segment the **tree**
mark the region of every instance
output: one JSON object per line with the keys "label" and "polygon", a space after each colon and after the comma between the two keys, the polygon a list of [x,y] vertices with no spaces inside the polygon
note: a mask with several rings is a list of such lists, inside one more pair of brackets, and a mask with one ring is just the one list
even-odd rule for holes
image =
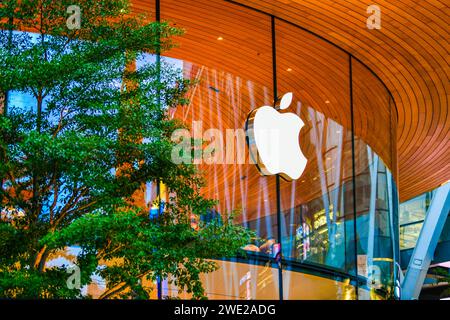
{"label": "tree", "polygon": [[[128,2],[124,0],[80,0],[81,28],[68,28],[67,9],[73,2],[65,0],[10,0],[2,2],[0,9],[0,90],[4,96],[13,91],[31,95],[33,104],[19,109],[6,99],[0,119],[0,253],[0,296],[19,298],[83,298],[82,290],[67,288],[67,266],[47,266],[48,258],[66,246],[77,245],[82,249],[76,259],[82,286],[90,283],[93,273],[106,279],[107,289],[101,298],[148,298],[151,290],[142,280],[171,277],[180,290],[187,290],[195,298],[205,297],[199,275],[218,269],[211,258],[233,256],[250,240],[251,232],[233,224],[233,215],[226,217],[222,223],[215,221],[192,228],[190,216],[203,214],[216,203],[203,197],[199,191],[204,181],[192,164],[173,164],[171,133],[183,125],[167,117],[167,108],[187,104],[186,94],[192,84],[167,64],[145,62],[138,70],[135,63],[146,53],[160,53],[173,47],[172,37],[183,33],[167,23],[151,22],[150,17],[130,15]],[[138,199],[143,185],[150,181],[163,181],[170,195],[160,216],[149,219],[148,210]],[[15,32],[11,30],[25,30],[33,33]]]}

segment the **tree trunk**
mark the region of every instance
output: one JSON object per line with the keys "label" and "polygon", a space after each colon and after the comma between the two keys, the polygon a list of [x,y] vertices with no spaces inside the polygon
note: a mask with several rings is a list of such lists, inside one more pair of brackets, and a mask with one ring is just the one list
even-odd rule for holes
{"label": "tree trunk", "polygon": [[35,259],[34,266],[34,268],[41,272],[43,271],[47,257],[48,257],[47,247],[45,244],[38,253]]}
{"label": "tree trunk", "polygon": [[5,105],[6,103],[6,94],[4,92],[0,92],[0,114],[3,114]]}

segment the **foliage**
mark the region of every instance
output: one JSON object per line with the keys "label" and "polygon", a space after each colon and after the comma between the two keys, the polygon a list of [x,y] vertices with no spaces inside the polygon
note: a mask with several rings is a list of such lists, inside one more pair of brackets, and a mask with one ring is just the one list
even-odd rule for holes
{"label": "foliage", "polygon": [[[35,0],[10,0],[2,2],[0,10],[0,91],[6,94],[13,91],[30,95],[33,102],[22,109],[7,100],[0,121],[0,207],[3,213],[0,222],[0,297],[31,298],[85,298],[80,289],[69,289],[66,282],[68,276],[65,266],[48,266],[49,257],[67,246],[78,245],[82,251],[76,260],[81,272],[81,285],[89,284],[96,273],[106,280],[108,287],[102,298],[149,298],[151,288],[145,285],[145,279],[167,278],[169,274],[180,290],[186,289],[195,298],[205,297],[199,274],[216,270],[217,265],[208,259],[235,255],[251,236],[249,232],[233,224],[232,215],[221,224],[214,222],[202,225],[196,230],[191,227],[191,214],[202,215],[215,203],[202,197],[200,191],[203,180],[192,165],[171,162],[171,151],[174,144],[170,139],[171,133],[182,125],[167,117],[167,108],[187,104],[186,94],[192,84],[168,64],[153,63],[143,60],[144,53],[156,53],[173,48],[172,36],[182,35],[182,31],[164,23],[151,22],[150,17],[130,15],[127,0],[79,0],[78,4],[82,10],[82,29],[68,30],[66,9],[73,1]],[[139,202],[138,192],[148,181],[163,181],[171,196],[160,216],[152,221],[148,216],[148,208]],[[140,68],[136,68],[135,60],[143,61]],[[27,30],[35,33],[14,32],[10,30]]]}
{"label": "foliage", "polygon": [[439,282],[446,283],[448,283],[447,284],[446,288],[442,291],[440,297],[442,298],[446,298],[450,297],[450,270],[447,268],[442,267],[438,267],[433,270],[433,273],[437,275],[439,280]]}

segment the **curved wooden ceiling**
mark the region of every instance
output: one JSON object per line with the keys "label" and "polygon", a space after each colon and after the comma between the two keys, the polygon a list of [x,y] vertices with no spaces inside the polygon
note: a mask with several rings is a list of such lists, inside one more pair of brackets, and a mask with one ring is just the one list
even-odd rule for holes
{"label": "curved wooden ceiling", "polygon": [[[371,68],[386,85],[393,95],[398,111],[397,143],[399,175],[399,187],[401,202],[434,188],[450,179],[450,132],[448,42],[449,34],[446,19],[449,11],[445,1],[433,0],[414,1],[410,0],[382,1],[377,2],[381,9],[381,30],[369,30],[366,26],[368,2],[360,0],[236,0],[236,2],[276,16],[313,32],[346,50]],[[266,71],[253,74],[253,81],[267,85],[271,79],[270,60],[270,37],[265,34],[268,28],[268,22],[262,14],[250,13],[243,7],[238,7],[234,24],[221,17],[224,13],[222,7],[232,5],[224,0],[210,0],[203,12],[193,12],[187,20],[186,13],[181,13],[191,1],[161,0],[162,18],[194,24],[202,28],[197,35],[197,46],[183,43],[185,51],[173,55],[196,63],[209,64],[198,60],[199,49],[215,65],[221,65],[225,71],[240,74],[245,78],[249,62]],[[233,55],[217,45],[217,36],[223,36],[225,40],[237,37],[242,41],[250,41],[254,43],[250,49],[243,44],[234,48],[240,50],[240,64],[228,65],[222,55]],[[132,0],[134,10],[141,12],[154,12],[154,0]],[[208,48],[204,46],[207,42],[216,43]],[[248,34],[241,33],[247,27]]]}

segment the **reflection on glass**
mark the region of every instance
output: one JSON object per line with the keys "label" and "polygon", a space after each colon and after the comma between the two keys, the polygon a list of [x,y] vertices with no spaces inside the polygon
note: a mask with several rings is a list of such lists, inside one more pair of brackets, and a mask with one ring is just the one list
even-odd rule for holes
{"label": "reflection on glass", "polygon": [[356,291],[354,286],[350,283],[350,279],[336,280],[329,279],[322,276],[317,276],[296,271],[287,270],[283,270],[284,293],[283,298],[287,300],[354,300],[356,297]]}
{"label": "reflection on glass", "polygon": [[407,225],[405,225],[400,227],[400,249],[403,250],[407,249],[411,249],[415,247],[420,234],[420,233],[423,223],[422,221]]}
{"label": "reflection on glass", "polygon": [[[356,142],[358,152],[357,154],[361,168],[366,167],[366,169],[359,171],[355,178],[356,182],[356,203],[357,217],[356,221],[357,237],[357,252],[358,274],[366,279],[366,286],[370,289],[369,293],[375,293],[386,297],[392,294],[393,272],[394,245],[393,241],[395,228],[392,213],[392,178],[390,173],[380,158],[361,140],[357,138]],[[369,298],[366,294],[359,298]]]}
{"label": "reflection on glass", "polygon": [[[189,94],[190,105],[172,110],[171,116],[186,124],[194,139],[203,139],[202,146],[206,147],[218,138],[224,140],[216,146],[216,152],[224,156],[227,151],[218,148],[229,148],[233,144],[233,151],[237,157],[238,147],[245,148],[245,140],[239,141],[239,131],[243,131],[243,126],[248,113],[259,105],[270,104],[269,88],[265,87],[259,87],[250,81],[242,82],[235,76],[202,66],[198,66],[188,62],[183,62],[184,76],[197,82]],[[203,153],[193,160],[198,166],[199,170],[205,174],[206,183],[203,191],[206,197],[219,200],[215,209],[218,214],[225,215],[233,213],[237,214],[237,221],[249,228],[257,232],[258,239],[246,246],[249,251],[270,255],[274,253],[274,247],[277,238],[276,227],[276,210],[275,199],[276,193],[274,177],[264,177],[260,175],[254,164],[250,163],[247,151],[244,160],[241,164],[234,157],[231,163],[224,161],[208,162]],[[209,133],[217,129],[220,136],[211,138]]]}
{"label": "reflection on glass", "polygon": [[[355,178],[356,235],[357,265],[358,275],[364,279],[362,289],[359,293],[359,299],[373,299],[378,297],[389,298],[393,297],[394,269],[394,258],[398,256],[397,232],[398,228],[398,218],[396,208],[396,190],[394,180],[396,173],[396,140],[394,116],[395,110],[389,93],[383,84],[364,65],[352,58],[352,77],[354,121],[354,146]],[[393,169],[392,174],[389,168]]]}
{"label": "reflection on glass", "polygon": [[[400,249],[403,250],[414,248],[418,240],[424,219],[433,199],[435,191],[430,191],[410,200],[400,204],[399,209],[400,238]],[[442,231],[441,239],[445,239],[445,230],[449,229],[445,227],[443,233]],[[446,226],[450,225],[448,222]]]}
{"label": "reflection on glass", "polygon": [[[274,300],[278,300],[278,270],[269,264],[262,265],[250,259],[244,263],[236,261],[217,261],[220,267],[217,271],[201,277],[207,293],[208,299],[218,299],[231,300],[235,299],[244,300],[259,300],[263,299]],[[284,294],[284,298],[292,300],[351,300],[356,298],[355,287],[351,284],[349,278],[339,281],[304,273],[299,270],[283,270]],[[190,299],[190,295],[185,292],[178,292],[178,288],[166,280],[163,284],[163,297],[170,298]]]}
{"label": "reflection on glass", "polygon": [[294,96],[293,107],[289,111],[298,114],[305,124],[300,134],[300,146],[308,161],[305,172],[299,180],[290,182],[282,181],[280,189],[282,212],[282,246],[285,259],[324,266],[355,274],[355,250],[353,224],[354,216],[352,186],[352,144],[349,69],[348,55],[330,44],[308,33],[282,21],[276,21],[277,46],[284,49],[277,51],[278,90],[280,95],[287,91],[292,91]]}
{"label": "reflection on glass", "polygon": [[433,193],[431,192],[427,192],[415,198],[410,200],[403,203],[399,206],[399,224],[403,225],[424,220],[427,211],[430,205]]}

